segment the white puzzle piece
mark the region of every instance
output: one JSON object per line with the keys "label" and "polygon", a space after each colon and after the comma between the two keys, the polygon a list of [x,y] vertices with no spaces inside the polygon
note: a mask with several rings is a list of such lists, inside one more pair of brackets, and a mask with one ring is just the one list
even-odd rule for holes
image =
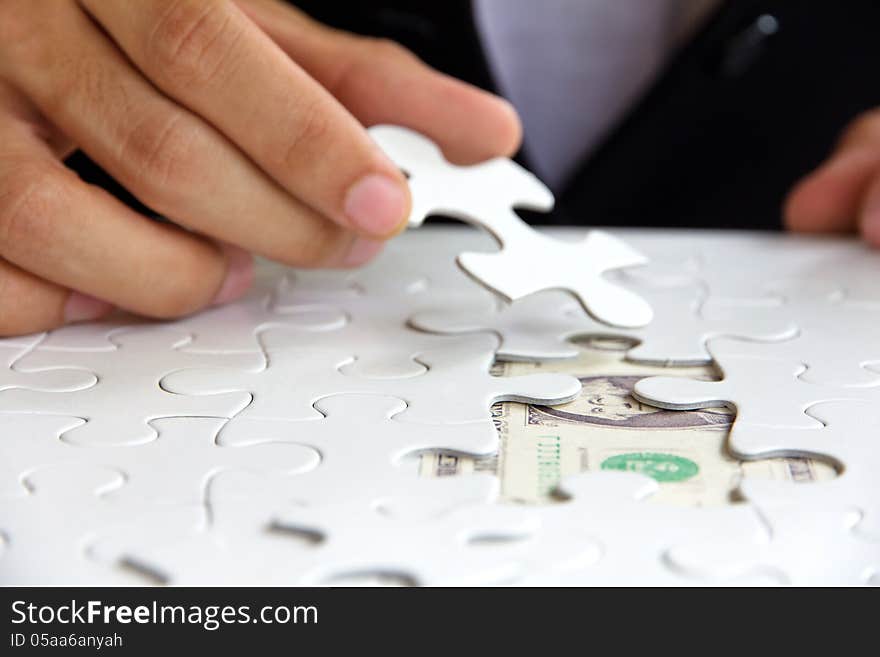
{"label": "white puzzle piece", "polygon": [[[366,269],[308,274],[260,261],[255,288],[242,301],[173,322],[152,322],[124,316],[0,342],[7,367],[0,379],[0,576],[4,583],[97,585],[133,583],[276,585],[373,583],[561,585],[677,584],[876,583],[880,577],[876,432],[880,416],[872,360],[879,293],[863,277],[880,271],[880,259],[852,239],[689,231],[615,231],[656,264],[607,273],[608,282],[623,281],[655,307],[655,322],[639,329],[611,327],[589,317],[567,290],[543,290],[506,306],[455,267],[455,255],[489,249],[491,237],[470,228],[429,226],[398,237]],[[627,358],[662,364],[715,361],[724,376],[720,382],[646,379],[639,386],[668,406],[734,405],[739,412],[728,445],[735,458],[814,457],[836,464],[837,478],[804,484],[746,476],[734,505],[694,508],[668,506],[656,483],[633,474],[592,471],[562,484],[568,499],[545,505],[500,504],[499,479],[518,434],[502,415],[494,418],[504,441],[493,430],[492,400],[512,398],[543,404],[576,395],[580,385],[572,377],[492,377],[489,372],[496,356],[546,360],[571,354],[570,338],[596,334],[639,342]],[[417,456],[425,450],[472,459],[476,475],[426,477]],[[519,198],[540,202],[540,184],[513,195],[515,181],[484,204],[508,219]],[[542,239],[575,245],[585,238],[584,230],[541,231]],[[475,334],[440,336],[413,328],[431,311],[437,327]],[[502,177],[524,175],[502,163]]]}
{"label": "white puzzle piece", "polygon": [[[457,342],[454,338],[443,338],[407,327],[407,318],[430,300],[457,299],[461,301],[463,296],[457,292],[445,294],[432,291],[383,296],[379,295],[372,296],[360,295],[338,300],[338,307],[346,318],[346,324],[338,330],[307,333],[278,330],[267,333],[267,348],[287,347],[349,353],[355,360],[349,367],[349,373],[370,378],[402,378],[416,376],[425,372],[425,366],[414,359],[419,353],[437,346]],[[311,294],[307,292],[290,292],[279,300],[279,308],[293,310],[309,302]],[[468,295],[472,302],[490,308],[494,301],[489,294],[481,290],[481,296]],[[394,341],[387,341],[390,335],[394,336]],[[377,350],[377,345],[385,345]]]}
{"label": "white puzzle piece", "polygon": [[699,288],[690,287],[642,288],[641,292],[656,311],[651,325],[638,329],[623,329],[608,327],[585,315],[580,307],[565,294],[555,291],[542,292],[492,310],[451,303],[417,313],[410,318],[410,323],[418,329],[444,334],[492,331],[502,340],[496,356],[501,360],[516,361],[549,360],[575,357],[580,352],[570,341],[578,337],[595,336],[625,337],[638,343],[627,353],[627,360],[654,365],[697,365],[710,363],[712,359],[705,345],[711,339],[724,336],[757,341],[779,341],[793,339],[798,333],[797,325],[777,319],[748,319],[735,316],[723,319],[706,319],[701,313],[702,292]]}
{"label": "white puzzle piece", "polygon": [[42,367],[22,367],[21,359],[26,357],[37,346],[38,340],[20,347],[6,344],[0,345],[0,358],[4,367],[0,367],[0,404],[2,404],[3,392],[11,390],[25,390],[34,393],[52,393],[69,392],[86,389],[96,384],[97,378],[91,373],[55,364]]}
{"label": "white puzzle piece", "polygon": [[[695,538],[701,532],[714,536],[717,542],[756,535],[762,528],[757,517],[749,508],[723,507],[710,510],[653,505],[646,500],[657,491],[657,481],[635,473],[605,471],[567,477],[558,488],[566,501],[535,509],[542,521],[541,531],[535,534],[561,555],[592,537],[600,551],[596,558],[585,563],[542,560],[551,567],[542,569],[536,564],[517,585],[588,586],[643,586],[650,581],[653,585],[678,586],[693,584],[680,573],[666,567],[667,551],[681,541]],[[734,580],[739,572],[727,579]]]}
{"label": "white puzzle piece", "polygon": [[537,232],[516,215],[514,207],[546,211],[553,208],[553,194],[537,178],[509,159],[497,158],[473,166],[459,167],[446,162],[437,146],[421,135],[405,128],[385,125],[372,127],[369,131],[374,140],[408,175],[412,199],[410,226],[419,226],[430,214],[443,214],[484,227],[500,243],[501,251],[494,253],[463,253],[458,258],[459,265],[476,280],[509,301],[548,289],[564,289],[574,294],[585,310],[598,320],[614,326],[633,327],[649,324],[652,315],[650,306],[638,296],[602,277],[607,271],[645,263],[645,258],[609,233],[593,231],[580,243],[565,243]]}
{"label": "white puzzle piece", "polygon": [[428,369],[421,375],[399,379],[358,377],[345,372],[344,367],[355,360],[342,352],[320,352],[296,349],[267,349],[267,364],[259,369],[239,372],[217,368],[184,370],[170,374],[163,379],[162,386],[167,390],[186,396],[201,396],[245,392],[253,397],[253,402],[238,417],[254,419],[307,419],[321,416],[312,405],[323,397],[343,393],[380,394],[402,398],[408,406],[398,417],[403,421],[434,424],[476,422],[490,419],[489,409],[496,401],[518,401],[553,405],[574,399],[580,393],[581,383],[572,376],[542,373],[515,377],[494,377],[489,374],[497,341],[494,336],[473,335],[423,351],[415,358]]}
{"label": "white puzzle piece", "polygon": [[441,501],[437,494],[447,482],[442,479],[420,479],[415,471],[401,467],[401,458],[412,453],[432,450],[476,456],[494,453],[498,445],[497,431],[491,421],[451,425],[417,425],[392,420],[407,407],[403,401],[392,397],[348,394],[322,398],[314,406],[324,417],[320,419],[296,422],[284,420],[252,420],[232,418],[217,438],[220,445],[243,446],[265,443],[291,443],[313,447],[320,456],[321,466],[296,478],[294,487],[300,491],[299,499],[331,503],[346,501],[352,497],[352,490],[367,505],[378,503],[386,497],[413,496],[419,493],[419,508],[426,508],[434,501]]}
{"label": "white puzzle piece", "polygon": [[178,350],[189,342],[190,336],[156,326],[120,331],[112,336],[117,348],[111,351],[73,351],[69,352],[33,351],[18,361],[22,371],[37,371],[53,367],[67,367],[81,369],[84,373],[99,372],[98,382],[91,387],[67,394],[48,396],[28,390],[9,390],[0,394],[0,412],[36,412],[85,418],[86,423],[69,431],[62,439],[81,445],[137,444],[155,439],[155,431],[146,423],[160,417],[231,417],[249,404],[249,396],[240,392],[208,398],[171,395],[161,389],[158,383],[163,375],[181,367],[224,363],[230,366],[246,367],[262,361],[260,354],[189,354]]}
{"label": "white puzzle piece", "polygon": [[852,530],[859,518],[856,512],[824,508],[812,509],[805,505],[789,504],[780,507],[760,509],[767,526],[760,536],[740,536],[724,542],[713,540],[677,546],[669,551],[670,562],[677,568],[695,578],[718,577],[738,577],[765,573],[776,577],[786,584],[800,586],[847,586],[867,584],[880,570],[880,542],[862,540]]}
{"label": "white puzzle piece", "polygon": [[[349,501],[314,505],[298,505],[288,486],[295,481],[285,477],[258,478],[243,472],[223,472],[211,480],[208,514],[188,532],[176,535],[164,545],[151,539],[145,548],[137,536],[113,536],[95,549],[106,559],[114,554],[118,561],[134,564],[143,572],[155,574],[162,581],[176,585],[225,584],[301,585],[306,584],[331,584],[338,579],[369,573],[394,577],[417,584],[489,583],[511,579],[519,572],[517,563],[499,561],[492,551],[471,544],[481,537],[520,539],[536,529],[536,523],[523,510],[481,503],[460,506],[438,515],[411,517],[405,514],[369,512],[354,491]],[[485,488],[483,478],[472,478]]]}
{"label": "white puzzle piece", "polygon": [[775,353],[778,358],[798,359],[808,367],[801,378],[806,381],[828,385],[852,386],[880,384],[880,341],[876,341],[876,328],[880,320],[880,302],[869,303],[857,302],[847,299],[840,290],[823,282],[814,284],[788,282],[790,283],[771,287],[784,301],[780,305],[744,306],[733,301],[721,299],[710,300],[703,311],[723,321],[734,317],[745,323],[772,322],[774,318],[793,322],[797,327],[798,337],[779,346]]}
{"label": "white puzzle piece", "polygon": [[880,386],[852,388],[814,384],[803,381],[799,376],[807,369],[801,362],[773,358],[778,345],[721,339],[709,342],[709,348],[724,375],[721,381],[700,381],[678,377],[655,376],[640,380],[634,386],[633,396],[643,403],[673,410],[687,410],[725,406],[732,408],[737,412],[736,423],[809,429],[820,426],[819,422],[805,414],[807,408],[820,402],[845,400],[880,401]]}
{"label": "white puzzle piece", "polygon": [[[859,525],[861,531],[876,536],[880,541],[880,495],[866,495],[865,492],[877,489],[876,474],[880,468],[880,420],[874,412],[875,402],[844,401],[819,403],[808,408],[806,413],[823,424],[819,427],[810,429],[773,428],[736,422],[729,439],[730,449],[739,456],[752,459],[770,458],[779,456],[816,457],[833,462],[839,470],[838,476],[830,480],[797,486],[798,499],[809,508],[829,507],[859,511],[863,517]],[[741,483],[744,493],[749,499],[773,500],[779,505],[792,497],[792,487],[782,482],[755,480]]]}
{"label": "white puzzle piece", "polygon": [[123,521],[132,510],[106,502],[101,496],[124,485],[125,478],[123,472],[96,465],[85,465],[71,468],[66,466],[38,468],[23,477],[29,493],[6,498],[0,496],[0,531],[6,538],[6,546],[0,558],[0,586],[25,585],[93,585],[97,582],[107,585],[139,585],[145,582],[132,574],[110,569],[87,558],[86,551],[88,540],[95,532]]}
{"label": "white puzzle piece", "polygon": [[232,468],[283,474],[301,473],[316,467],[320,460],[318,453],[306,445],[267,443],[238,448],[216,445],[217,434],[227,420],[207,418],[163,418],[150,422],[157,435],[153,441],[136,445],[83,447],[60,440],[59,436],[84,423],[82,419],[51,416],[0,416],[0,428],[12,429],[0,445],[0,491],[24,490],[19,473],[25,473],[35,466],[87,466],[91,463],[111,463],[125,473],[125,487],[107,494],[105,499],[116,502],[140,502],[195,505],[201,502],[204,488],[209,478],[221,470]]}

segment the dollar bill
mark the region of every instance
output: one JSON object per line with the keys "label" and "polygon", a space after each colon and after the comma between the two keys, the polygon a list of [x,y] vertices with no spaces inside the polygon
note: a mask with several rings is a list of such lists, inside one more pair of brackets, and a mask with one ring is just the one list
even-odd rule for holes
{"label": "dollar bill", "polygon": [[660,490],[650,499],[655,502],[689,506],[711,506],[735,503],[737,487],[743,478],[756,477],[807,482],[835,477],[835,469],[821,460],[802,458],[777,458],[749,461],[736,460],[726,449],[727,436],[734,417],[726,408],[695,411],[667,411],[639,403],[630,394],[637,379],[658,374],[717,380],[717,374],[711,366],[665,367],[629,363],[624,357],[630,341],[597,337],[579,343],[580,356],[573,360],[537,363],[500,363],[495,365],[495,374],[512,376],[542,371],[572,374],[582,380],[583,392],[577,400],[553,408],[519,403],[497,403],[492,412],[500,437],[500,449],[497,455],[479,458],[442,453],[423,453],[418,468],[423,477],[453,476],[478,472],[493,472],[500,478],[502,499],[509,502],[532,503],[548,502],[561,478],[584,471],[613,470],[635,471],[656,479]]}

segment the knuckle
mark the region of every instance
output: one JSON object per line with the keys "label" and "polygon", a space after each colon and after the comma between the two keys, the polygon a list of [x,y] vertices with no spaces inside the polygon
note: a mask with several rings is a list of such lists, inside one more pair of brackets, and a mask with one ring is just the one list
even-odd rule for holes
{"label": "knuckle", "polygon": [[41,102],[44,112],[50,115],[68,115],[73,107],[101,107],[118,103],[121,97],[122,82],[111,71],[106,62],[91,56],[77,56],[58,63],[58,73]]}
{"label": "knuckle", "polygon": [[366,45],[372,59],[380,61],[395,61],[414,57],[410,50],[393,40],[385,38],[367,38]]}
{"label": "knuckle", "polygon": [[318,100],[304,106],[300,112],[297,120],[291,123],[288,133],[281,142],[283,144],[280,154],[280,166],[288,168],[300,169],[303,164],[303,159],[315,150],[315,144],[319,144],[325,141],[331,133],[329,113],[325,108],[323,100]]}
{"label": "knuckle", "polygon": [[149,61],[153,62],[156,70],[167,81],[181,85],[188,85],[208,82],[213,79],[224,69],[224,65],[229,59],[232,44],[240,37],[243,28],[229,11],[225,3],[187,0],[174,0],[158,21],[146,40],[146,54]]}
{"label": "knuckle", "polygon": [[6,3],[0,3],[0,41],[4,55],[0,60],[0,68],[4,64],[4,60],[13,61],[39,61],[45,54],[47,40],[45,34],[45,29],[38,18],[21,3]]}
{"label": "knuckle", "polygon": [[140,122],[135,124],[120,142],[118,160],[131,170],[130,175],[136,187],[140,189],[147,200],[156,205],[156,209],[162,211],[175,206],[181,194],[196,186],[198,138],[198,126],[192,125],[182,114],[173,113],[162,116],[148,116]]}
{"label": "knuckle", "polygon": [[0,246],[4,251],[13,250],[40,253],[49,251],[55,232],[53,226],[56,215],[64,208],[70,206],[67,186],[60,175],[45,165],[24,163],[0,180]]}

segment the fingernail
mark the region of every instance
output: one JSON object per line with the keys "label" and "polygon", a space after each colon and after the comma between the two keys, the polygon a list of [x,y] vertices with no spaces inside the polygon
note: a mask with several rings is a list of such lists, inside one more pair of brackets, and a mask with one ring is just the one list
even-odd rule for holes
{"label": "fingernail", "polygon": [[74,291],[69,294],[63,310],[63,318],[66,323],[70,323],[93,320],[103,316],[113,309],[113,305],[107,302],[88,295]]}
{"label": "fingernail", "polygon": [[379,237],[385,237],[393,233],[403,222],[408,209],[408,195],[403,185],[387,176],[376,174],[369,174],[359,180],[348,189],[344,204],[344,211],[354,227],[361,232]]}
{"label": "fingernail", "polygon": [[364,264],[373,259],[383,248],[384,242],[380,240],[373,240],[359,237],[354,240],[342,263],[343,267],[356,267]]}
{"label": "fingernail", "polygon": [[254,273],[252,256],[245,250],[233,246],[224,244],[220,246],[226,255],[227,265],[226,276],[219,290],[212,301],[212,305],[220,305],[237,299],[246,293],[253,281]]}

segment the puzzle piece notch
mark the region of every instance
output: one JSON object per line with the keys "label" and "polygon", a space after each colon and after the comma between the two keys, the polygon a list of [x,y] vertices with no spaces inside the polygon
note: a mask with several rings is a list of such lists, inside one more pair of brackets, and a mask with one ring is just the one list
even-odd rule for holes
{"label": "puzzle piece notch", "polygon": [[209,353],[259,352],[258,332],[271,328],[284,328],[305,333],[341,329],[346,323],[346,315],[333,305],[317,301],[290,309],[276,309],[274,294],[263,289],[254,289],[237,302],[206,309],[199,313],[173,321],[158,323],[121,313],[99,322],[80,323],[53,330],[36,350],[72,352],[115,351],[120,334],[140,329],[174,330],[190,336],[189,340],[174,347],[184,352]]}
{"label": "puzzle piece notch", "polygon": [[[137,564],[146,572],[158,574],[163,581],[177,585],[216,584],[248,584],[297,585],[330,583],[348,575],[369,573],[390,574],[421,584],[497,582],[514,576],[516,564],[496,562],[491,554],[468,545],[473,537],[482,535],[507,536],[514,540],[534,529],[534,524],[521,509],[490,506],[483,503],[465,505],[437,515],[415,518],[405,514],[365,512],[363,500],[357,499],[355,490],[350,501],[336,504],[304,506],[294,504],[290,477],[256,478],[249,473],[229,471],[215,475],[210,484],[207,513],[190,528],[161,543],[140,544],[137,536],[112,535],[95,548],[105,559]],[[491,486],[491,496],[497,495],[497,485],[486,477],[467,478]]]}
{"label": "puzzle piece notch", "polygon": [[0,345],[0,355],[3,365],[0,369],[0,400],[6,390],[25,390],[35,393],[56,393],[71,392],[88,388],[95,385],[98,379],[92,372],[85,372],[80,369],[60,367],[56,365],[47,365],[41,368],[24,368],[20,362],[38,345],[38,341],[16,346],[9,344]]}
{"label": "puzzle piece notch", "polygon": [[880,420],[875,415],[873,402],[846,401],[820,403],[807,408],[807,414],[822,423],[822,427],[810,429],[775,428],[769,431],[766,427],[737,423],[729,436],[730,450],[741,457],[751,459],[772,458],[778,456],[818,458],[835,463],[838,477],[827,481],[799,484],[794,489],[789,482],[746,480],[739,486],[747,499],[769,500],[777,507],[794,495],[807,508],[857,509],[863,516],[859,524],[859,530],[880,540],[880,496],[868,494],[876,488],[876,473],[880,467],[880,453],[876,436],[880,433]]}
{"label": "puzzle piece notch", "polygon": [[62,441],[57,437],[84,423],[81,419],[55,416],[0,416],[0,428],[6,437],[0,445],[0,495],[16,496],[26,492],[21,481],[33,467],[63,465],[74,468],[87,466],[92,463],[110,463],[125,474],[125,487],[106,495],[106,499],[115,503],[136,506],[138,502],[168,505],[196,505],[202,501],[207,481],[220,470],[231,469],[297,474],[316,468],[320,460],[317,451],[304,445],[268,443],[239,447],[216,445],[216,436],[227,420],[207,418],[161,418],[150,423],[158,436],[152,441],[137,445],[82,447]]}
{"label": "puzzle piece notch", "polygon": [[711,541],[680,545],[670,549],[668,557],[671,564],[695,578],[711,576],[738,577],[768,572],[782,579],[785,584],[799,586],[819,586],[864,585],[880,568],[880,542],[870,542],[859,539],[852,530],[860,517],[856,512],[826,508],[812,509],[799,504],[789,504],[767,514],[767,507],[760,509],[767,525],[765,532],[759,536],[737,537],[725,542]]}
{"label": "puzzle piece notch", "polygon": [[[338,306],[347,316],[347,325],[340,330],[334,331],[316,332],[306,335],[300,332],[274,331],[260,333],[265,348],[269,351],[279,347],[287,347],[349,353],[355,360],[344,370],[348,374],[371,378],[403,378],[416,376],[425,373],[425,367],[414,359],[417,354],[436,345],[456,341],[451,338],[429,334],[409,328],[406,324],[409,316],[430,301],[460,301],[464,298],[485,307],[492,307],[495,302],[491,295],[477,287],[478,295],[437,291],[381,296],[354,296],[339,300]],[[295,291],[281,296],[278,307],[291,310],[311,298],[309,292]]]}
{"label": "puzzle piece notch", "polygon": [[[297,477],[290,487],[299,491],[299,497],[302,501],[327,504],[350,501],[354,492],[364,503],[378,504],[388,497],[407,496],[416,511],[422,512],[449,504],[450,488],[443,479],[421,479],[413,468],[403,468],[400,462],[406,455],[432,450],[477,456],[494,453],[498,445],[497,431],[491,421],[451,425],[418,425],[395,421],[394,417],[406,409],[406,404],[400,399],[385,396],[346,394],[322,398],[315,403],[315,409],[323,415],[323,419],[303,421],[231,419],[218,436],[218,444],[244,446],[265,442],[302,444],[317,450],[321,458],[320,467]],[[461,492],[470,495],[464,486]]]}
{"label": "puzzle piece notch", "polygon": [[[354,359],[343,352],[322,352],[293,349],[267,350],[269,366],[260,369],[238,372],[216,368],[183,370],[166,376],[161,383],[165,389],[183,395],[208,395],[242,391],[252,395],[253,401],[239,416],[243,418],[302,420],[322,417],[312,406],[317,400],[331,395],[349,393],[390,395],[405,400],[407,407],[396,420],[429,424],[449,424],[475,422],[490,419],[490,406],[498,401],[515,401],[553,405],[574,399],[580,393],[581,383],[572,376],[543,373],[517,377],[493,377],[489,373],[497,343],[497,337],[480,334],[460,337],[455,341],[423,351],[416,359],[429,370],[422,375],[403,379],[374,379],[346,375],[339,370]],[[308,382],[308,387],[291,385],[291,379]]]}
{"label": "puzzle piece notch", "polygon": [[784,299],[782,304],[749,305],[730,299],[712,298],[704,305],[704,313],[721,321],[737,318],[745,322],[767,322],[778,318],[790,321],[798,327],[798,336],[779,346],[775,357],[801,360],[807,367],[801,378],[812,383],[841,386],[871,386],[880,384],[880,348],[876,347],[875,328],[880,319],[880,303],[862,303],[849,300],[837,285],[822,281],[794,282],[790,281],[767,288]]}
{"label": "puzzle piece notch", "polygon": [[737,414],[736,423],[809,429],[820,426],[819,422],[804,413],[808,407],[823,401],[848,400],[875,401],[880,398],[880,385],[869,388],[827,386],[805,382],[800,377],[807,368],[803,363],[773,358],[779,345],[723,339],[709,341],[709,349],[723,374],[723,380],[708,382],[676,377],[651,377],[637,381],[632,395],[643,403],[673,410],[687,410],[723,406],[734,408]]}
{"label": "puzzle piece notch", "polygon": [[542,292],[492,310],[449,304],[416,314],[410,318],[410,323],[419,329],[444,334],[456,334],[490,330],[502,340],[497,355],[500,360],[521,361],[560,359],[576,357],[580,351],[570,340],[588,336],[622,337],[638,343],[626,353],[629,361],[655,365],[693,365],[710,363],[712,359],[706,347],[708,340],[723,336],[731,336],[741,339],[774,342],[793,338],[797,333],[797,327],[775,320],[747,321],[734,318],[723,320],[705,320],[699,313],[704,294],[700,288],[690,287],[660,288],[644,288],[640,291],[655,309],[655,317],[651,324],[641,329],[619,329],[606,326],[585,315],[580,307],[561,291]]}
{"label": "puzzle piece notch", "polygon": [[462,253],[456,261],[468,275],[508,301],[547,289],[564,289],[573,294],[588,313],[599,321],[615,326],[630,327],[643,326],[651,321],[651,308],[642,298],[602,277],[607,271],[645,263],[644,257],[618,239],[603,231],[592,231],[578,244],[565,243],[535,231],[514,212],[515,207],[549,211],[553,206],[553,194],[535,176],[508,159],[497,158],[472,166],[460,167],[447,163],[436,145],[414,131],[394,126],[374,126],[369,133],[395,162],[408,173],[413,204],[409,225],[418,226],[431,214],[444,214],[485,228],[502,246],[496,253]]}
{"label": "puzzle piece notch", "polygon": [[[101,497],[124,486],[124,474],[114,469],[91,465],[82,465],[74,468],[64,466],[39,468],[28,473],[24,479],[30,493],[26,495],[0,499],[0,531],[8,540],[7,548],[0,557],[0,585],[93,585],[97,582],[107,585],[136,585],[145,583],[141,579],[120,569],[113,569],[88,560],[85,549],[92,532],[125,520],[131,509],[109,504]],[[47,527],[52,529],[51,538],[46,535]]]}
{"label": "puzzle piece notch", "polygon": [[507,158],[494,158],[472,166],[460,167],[447,163],[440,149],[431,141],[417,132],[399,126],[380,125],[369,128],[368,132],[383,151],[407,173],[413,202],[409,223],[411,227],[418,227],[430,214],[444,214],[466,221],[484,221],[480,214],[511,213],[512,208],[517,207],[538,211],[551,211],[555,202],[552,192],[535,176]]}
{"label": "puzzle piece notch", "polygon": [[[646,584],[676,586],[693,584],[677,571],[668,567],[667,552],[670,546],[706,531],[721,542],[740,534],[752,535],[762,528],[751,509],[740,507],[727,507],[708,510],[648,504],[647,500],[659,489],[657,482],[646,476],[630,472],[601,471],[569,476],[561,482],[558,492],[563,502],[534,508],[541,520],[541,529],[535,535],[544,545],[532,548],[535,555],[555,552],[576,554],[576,548],[592,538],[600,551],[600,558],[584,563],[567,563],[563,559],[549,569],[534,565],[516,585],[564,586],[641,585]],[[729,583],[741,583],[731,576]]]}
{"label": "puzzle piece notch", "polygon": [[[202,399],[171,394],[161,389],[159,382],[162,376],[181,367],[223,364],[233,367],[252,367],[263,360],[261,353],[199,354],[182,352],[179,348],[189,343],[189,336],[157,326],[115,332],[112,338],[117,348],[111,351],[80,351],[70,352],[48,351],[32,351],[18,361],[18,367],[23,371],[35,371],[51,367],[63,366],[101,373],[97,385],[68,394],[48,396],[25,390],[9,390],[0,395],[0,412],[32,412],[36,410],[42,413],[84,418],[87,422],[63,435],[61,439],[84,446],[115,445],[144,443],[155,439],[155,431],[147,422],[162,417],[231,417],[246,407],[250,401],[249,394],[235,393]],[[141,416],[132,412],[133,408],[142,409]]]}

